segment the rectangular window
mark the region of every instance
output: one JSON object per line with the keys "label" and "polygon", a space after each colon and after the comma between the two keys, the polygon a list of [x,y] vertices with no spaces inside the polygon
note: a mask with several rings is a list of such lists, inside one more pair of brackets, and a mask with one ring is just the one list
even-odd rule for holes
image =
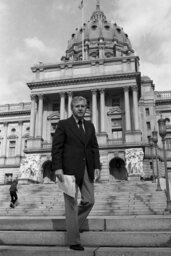
{"label": "rectangular window", "polygon": [[60,107],[59,103],[56,103],[52,105],[52,110],[55,111],[59,111]]}
{"label": "rectangular window", "polygon": [[113,139],[118,140],[122,139],[122,131],[120,131],[112,130],[112,135]]}
{"label": "rectangular window", "polygon": [[112,106],[120,106],[120,98],[113,98],[112,101]]}
{"label": "rectangular window", "polygon": [[10,141],[9,144],[9,156],[11,157],[15,156],[15,155],[16,141]]}
{"label": "rectangular window", "polygon": [[149,108],[145,108],[146,116],[149,116],[150,115],[150,111]]}
{"label": "rectangular window", "polygon": [[147,130],[151,130],[151,123],[150,122],[146,122],[147,128]]}

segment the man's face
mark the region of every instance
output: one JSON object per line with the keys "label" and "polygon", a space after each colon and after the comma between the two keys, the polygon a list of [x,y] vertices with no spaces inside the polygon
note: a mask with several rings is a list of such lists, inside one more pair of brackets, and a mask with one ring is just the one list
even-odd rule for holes
{"label": "man's face", "polygon": [[81,119],[84,117],[86,110],[86,105],[84,101],[82,100],[80,101],[78,101],[73,104],[72,109],[73,114],[76,118]]}

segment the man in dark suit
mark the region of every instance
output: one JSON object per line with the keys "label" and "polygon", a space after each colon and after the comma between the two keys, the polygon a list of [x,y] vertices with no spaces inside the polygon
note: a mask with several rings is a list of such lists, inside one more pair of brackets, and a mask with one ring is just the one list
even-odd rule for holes
{"label": "man in dark suit", "polygon": [[[63,182],[64,178],[63,174],[74,175],[76,179],[76,197],[73,198],[64,193],[64,195],[66,218],[66,227],[70,249],[77,250],[84,250],[84,248],[81,244],[80,239],[80,230],[83,224],[91,210],[94,204],[94,178],[98,179],[100,176],[100,170],[99,149],[95,133],[94,125],[90,122],[83,119],[86,112],[87,104],[87,100],[80,96],[72,98],[71,107],[73,115],[68,119],[59,121],[58,126],[53,137],[52,150],[52,169],[59,180]],[[77,205],[77,200],[78,188],[80,189],[81,195],[81,201],[79,205]]]}

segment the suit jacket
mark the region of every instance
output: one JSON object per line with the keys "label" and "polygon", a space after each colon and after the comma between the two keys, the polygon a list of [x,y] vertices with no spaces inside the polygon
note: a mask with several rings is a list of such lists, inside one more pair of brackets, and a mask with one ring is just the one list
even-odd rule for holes
{"label": "suit jacket", "polygon": [[86,135],[84,138],[81,134],[79,129],[73,116],[71,117],[65,120],[59,121],[58,126],[56,130],[53,138],[52,149],[52,170],[54,171],[59,169],[63,169],[64,174],[71,175],[75,175],[77,184],[80,185],[84,177],[85,165],[87,166],[87,170],[90,180],[94,180],[94,169],[100,169],[99,149],[95,133],[95,129],[93,124],[91,122],[84,120],[84,126]]}

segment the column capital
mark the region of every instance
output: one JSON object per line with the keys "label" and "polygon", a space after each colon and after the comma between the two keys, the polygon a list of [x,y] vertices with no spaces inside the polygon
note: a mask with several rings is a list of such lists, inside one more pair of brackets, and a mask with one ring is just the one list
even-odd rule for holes
{"label": "column capital", "polygon": [[104,93],[105,92],[105,88],[101,88],[100,90],[99,88],[100,93]]}
{"label": "column capital", "polygon": [[125,92],[128,92],[129,90],[129,86],[126,86],[123,88]]}
{"label": "column capital", "polygon": [[93,89],[90,91],[94,94],[97,93],[97,89]]}
{"label": "column capital", "polygon": [[35,100],[36,100],[37,95],[33,94],[31,94],[30,97],[32,101]]}
{"label": "column capital", "polygon": [[135,86],[132,86],[133,91],[137,91],[138,90],[138,86],[137,85],[133,85]]}
{"label": "column capital", "polygon": [[44,95],[45,94],[39,94],[37,95],[39,99],[43,99]]}
{"label": "column capital", "polygon": [[24,122],[20,120],[19,122],[18,120],[18,124],[20,127],[23,123]]}
{"label": "column capital", "polygon": [[59,92],[60,96],[65,96],[65,92]]}
{"label": "column capital", "polygon": [[7,127],[8,126],[8,122],[3,122],[4,127]]}
{"label": "column capital", "polygon": [[73,92],[71,91],[69,91],[67,92],[68,96],[72,96]]}

